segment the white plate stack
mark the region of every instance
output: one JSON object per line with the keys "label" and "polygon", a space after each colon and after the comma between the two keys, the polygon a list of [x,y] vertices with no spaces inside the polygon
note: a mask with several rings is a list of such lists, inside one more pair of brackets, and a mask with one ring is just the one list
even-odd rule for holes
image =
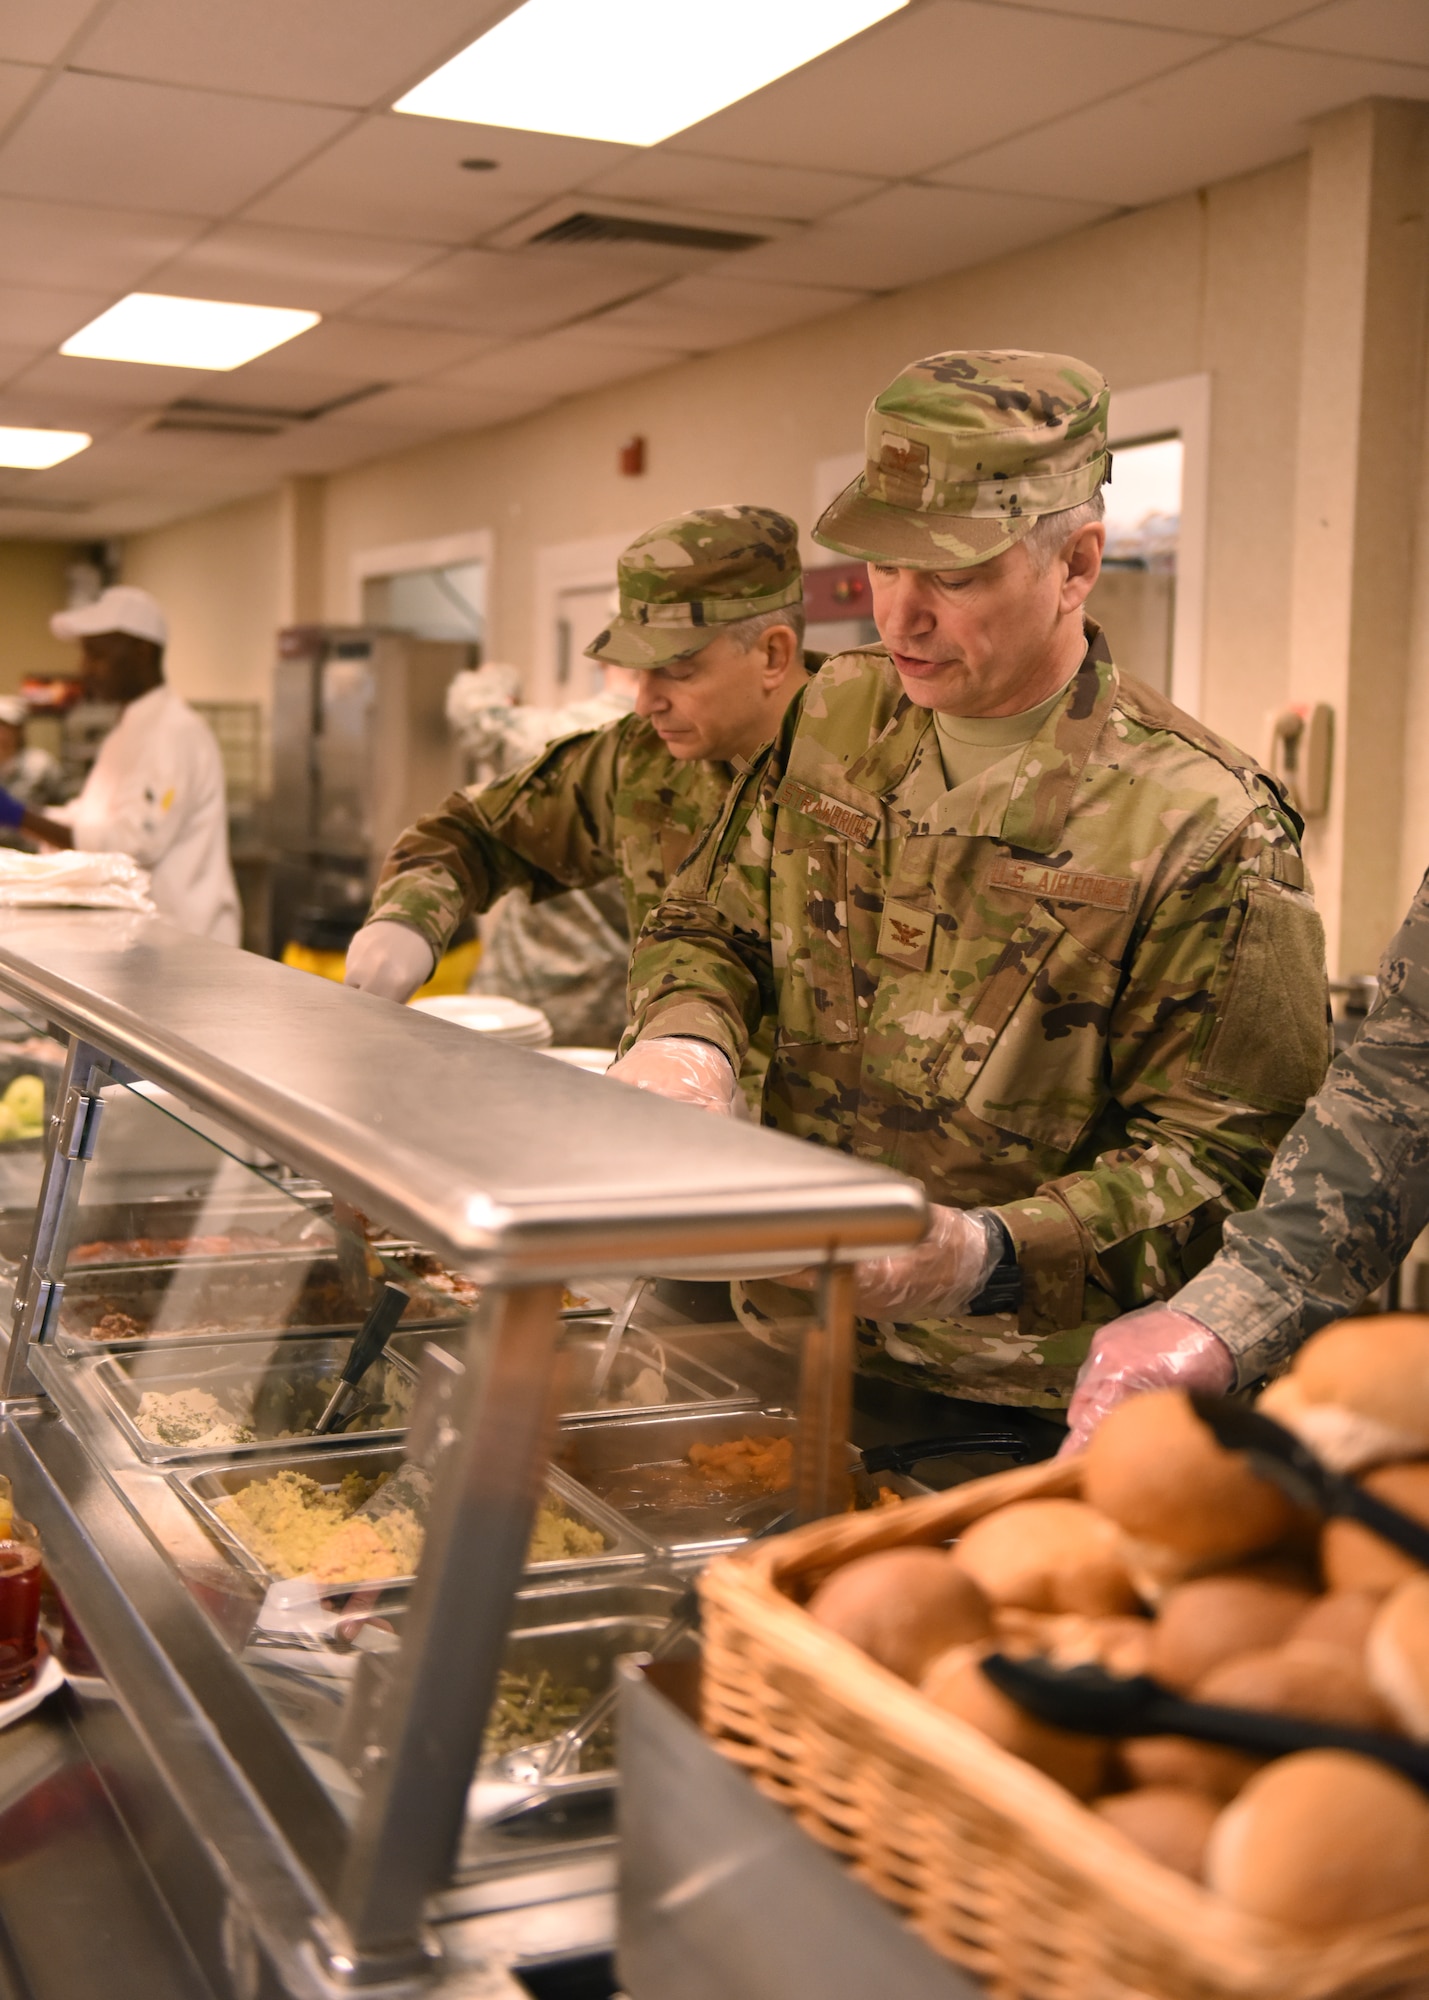
{"label": "white plate stack", "polygon": [[549,1057],[594,1074],[603,1074],[616,1059],[617,1051],[613,1048],[601,1048],[582,1046],[555,1046],[543,1050]]}
{"label": "white plate stack", "polygon": [[554,1041],[551,1023],[541,1011],[505,997],[470,994],[428,997],[409,1003],[419,1010],[511,1045],[545,1049]]}

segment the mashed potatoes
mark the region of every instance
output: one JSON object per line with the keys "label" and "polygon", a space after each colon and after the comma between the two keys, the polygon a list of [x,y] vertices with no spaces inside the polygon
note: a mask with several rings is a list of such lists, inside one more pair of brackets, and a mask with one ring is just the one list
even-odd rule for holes
{"label": "mashed potatoes", "polygon": [[[308,1575],[320,1583],[336,1584],[408,1576],[416,1571],[424,1538],[424,1528],[410,1508],[399,1505],[361,1514],[357,1511],[386,1483],[387,1475],[373,1481],[351,1472],[332,1490],[303,1473],[285,1471],[251,1483],[215,1504],[219,1517],[272,1575],[285,1579]],[[567,1561],[603,1552],[606,1538],[548,1498],[540,1504],[528,1555],[531,1562]]]}

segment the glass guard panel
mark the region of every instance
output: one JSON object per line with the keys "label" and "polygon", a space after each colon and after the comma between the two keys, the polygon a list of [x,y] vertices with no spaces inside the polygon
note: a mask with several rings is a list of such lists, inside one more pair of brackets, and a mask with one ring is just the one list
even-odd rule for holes
{"label": "glass guard panel", "polygon": [[65,1057],[65,1047],[19,1013],[0,1008],[0,1309],[8,1321],[15,1277],[29,1241],[43,1171],[45,1132],[54,1104]]}

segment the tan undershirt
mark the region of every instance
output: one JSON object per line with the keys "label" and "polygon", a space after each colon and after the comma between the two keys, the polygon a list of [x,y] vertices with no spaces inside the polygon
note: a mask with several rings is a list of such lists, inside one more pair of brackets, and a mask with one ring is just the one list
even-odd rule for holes
{"label": "tan undershirt", "polygon": [[935,712],[934,719],[938,746],[947,784],[951,790],[968,782],[1008,755],[1012,749],[1031,740],[1065,695],[1070,680],[1041,703],[1016,715],[993,717],[962,717]]}

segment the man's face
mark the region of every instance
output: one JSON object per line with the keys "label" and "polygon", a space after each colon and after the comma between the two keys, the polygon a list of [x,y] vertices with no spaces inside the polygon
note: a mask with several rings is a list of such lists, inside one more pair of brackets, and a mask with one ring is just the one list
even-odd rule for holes
{"label": "man's face", "polygon": [[163,680],[162,650],[152,642],[123,632],[86,636],[82,641],[81,673],[87,698],[95,702],[124,704],[137,698]]}
{"label": "man's face", "polygon": [[635,702],[637,713],[650,720],[668,751],[679,761],[702,759],[721,761],[750,755],[775,733],[783,708],[791,648],[787,643],[773,644],[776,632],[794,636],[788,627],[770,627],[747,650],[728,634],[718,634],[697,653],[664,667],[639,670]]}
{"label": "man's face", "polygon": [[1053,692],[1075,670],[1076,660],[1065,666],[1068,620],[1077,617],[1099,569],[1104,531],[1099,524],[1084,527],[1044,569],[1022,543],[975,567],[941,572],[869,564],[873,616],[909,699],[919,706],[964,717],[1018,714]]}

